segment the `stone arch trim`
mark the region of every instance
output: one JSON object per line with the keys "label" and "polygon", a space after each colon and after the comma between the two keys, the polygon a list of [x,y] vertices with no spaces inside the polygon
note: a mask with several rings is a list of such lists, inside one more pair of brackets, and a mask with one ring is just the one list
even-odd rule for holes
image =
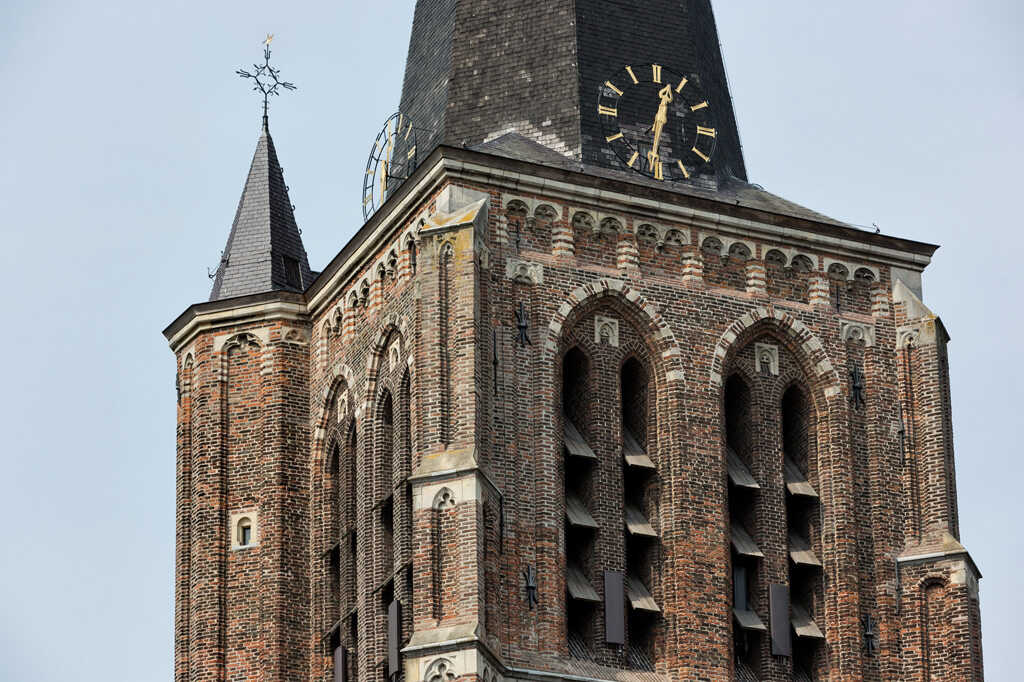
{"label": "stone arch trim", "polygon": [[917,581],[917,589],[923,594],[928,588],[935,587],[944,588],[949,585],[949,581],[946,575],[934,572],[929,572]]}
{"label": "stone arch trim", "polygon": [[191,348],[186,354],[181,364],[178,379],[178,402],[190,396],[194,377],[195,361],[194,351]]}
{"label": "stone arch trim", "polygon": [[235,348],[245,349],[250,346],[254,348],[260,359],[260,376],[265,376],[271,373],[273,366],[273,356],[266,352],[269,342],[269,330],[265,328],[258,328],[235,333],[224,334],[214,338],[213,352],[218,359],[214,361],[215,375],[217,380],[223,382],[227,380],[230,351]]}
{"label": "stone arch trim", "polygon": [[591,301],[604,296],[616,297],[630,305],[646,321],[653,332],[652,340],[656,349],[665,363],[665,377],[667,382],[682,381],[685,376],[682,366],[682,355],[674,334],[668,324],[657,309],[644,298],[641,293],[623,281],[610,278],[603,278],[580,287],[570,293],[553,317],[547,329],[542,351],[545,362],[553,362],[566,321],[574,311]]}
{"label": "stone arch trim", "polygon": [[727,358],[739,339],[750,329],[758,325],[763,325],[777,331],[791,340],[802,351],[813,370],[813,381],[823,387],[825,398],[831,398],[841,393],[839,375],[830,361],[820,340],[806,325],[793,316],[772,307],[760,307],[749,312],[732,323],[721,336],[715,348],[709,380],[712,386],[719,388],[723,386],[723,374]]}
{"label": "stone arch trim", "polygon": [[453,490],[446,486],[438,490],[433,499],[430,507],[435,510],[443,510],[453,508],[457,503]]}

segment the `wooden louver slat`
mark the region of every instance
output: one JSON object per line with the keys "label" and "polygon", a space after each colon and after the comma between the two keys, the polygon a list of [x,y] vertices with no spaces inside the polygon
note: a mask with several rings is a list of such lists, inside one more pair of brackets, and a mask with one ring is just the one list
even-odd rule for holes
{"label": "wooden louver slat", "polygon": [[581,569],[573,564],[568,564],[567,569],[567,588],[570,598],[580,601],[599,602],[600,598]]}
{"label": "wooden louver slat", "polygon": [[805,639],[825,639],[824,635],[820,629],[807,612],[801,607],[794,604],[791,608],[792,627],[797,637]]}
{"label": "wooden louver slat", "polygon": [[631,535],[636,536],[652,538],[658,538],[658,534],[650,523],[638,508],[627,504],[624,510],[625,524],[627,532]]}
{"label": "wooden louver slat", "polygon": [[750,535],[743,528],[734,522],[730,528],[732,546],[738,555],[745,557],[758,558],[763,558],[764,555]]}
{"label": "wooden louver slat", "polygon": [[582,528],[597,529],[598,525],[584,504],[578,497],[572,494],[568,494],[566,498],[566,516],[570,526]]}
{"label": "wooden louver slat", "polygon": [[569,455],[572,456],[596,460],[597,456],[586,442],[583,437],[575,426],[567,416],[563,415],[564,433],[564,440],[565,448]]}
{"label": "wooden louver slat", "polygon": [[809,566],[820,567],[823,565],[816,556],[807,541],[794,533],[789,533],[789,549],[790,557],[793,563],[798,566]]}
{"label": "wooden louver slat", "polygon": [[733,608],[733,613],[734,617],[741,628],[745,630],[762,632],[767,631],[767,628],[757,614],[752,609],[742,610]]}
{"label": "wooden louver slat", "polygon": [[644,584],[638,579],[633,576],[627,575],[625,581],[626,594],[632,608],[639,611],[644,611],[654,613],[661,613],[660,608]]}
{"label": "wooden louver slat", "polygon": [[628,429],[623,428],[622,432],[623,442],[623,453],[626,463],[630,466],[646,469],[656,469],[655,465],[634,436]]}
{"label": "wooden louver slat", "polygon": [[787,491],[792,495],[812,498],[817,499],[818,495],[799,468],[790,458],[784,457],[784,479]]}
{"label": "wooden louver slat", "polygon": [[727,467],[729,479],[731,484],[737,487],[755,490],[761,488],[747,467],[743,462],[732,450],[727,448]]}

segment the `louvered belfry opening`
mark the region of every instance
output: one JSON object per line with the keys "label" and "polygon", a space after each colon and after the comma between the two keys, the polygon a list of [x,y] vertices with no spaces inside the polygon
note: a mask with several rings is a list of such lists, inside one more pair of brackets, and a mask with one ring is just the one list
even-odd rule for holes
{"label": "louvered belfry opening", "polygon": [[[391,393],[385,389],[381,396],[378,420],[378,431],[377,482],[375,494],[376,517],[379,531],[380,546],[379,551],[383,576],[390,577],[394,570],[394,549],[395,527],[394,521],[393,472],[395,430],[394,425],[394,405]],[[384,610],[389,604],[385,603]]]}
{"label": "louvered belfry opening", "polygon": [[412,461],[411,373],[406,369],[402,375],[399,391],[400,426],[399,453],[397,464],[397,473],[400,480],[394,494],[403,496],[396,515],[400,518],[397,543],[398,549],[396,553],[400,563],[396,570],[396,589],[402,602],[401,617],[401,641],[403,645],[412,637],[413,593],[412,547],[413,539],[413,493],[410,481]]}
{"label": "louvered belfry opening", "polygon": [[762,617],[765,613],[764,605],[758,603],[757,596],[762,593],[760,568],[764,555],[754,540],[756,533],[756,502],[760,487],[751,472],[754,446],[752,435],[752,396],[750,387],[741,376],[734,374],[726,381],[723,402],[728,480],[728,501],[732,572],[733,637],[737,671],[757,671],[760,667],[760,652],[759,639],[767,629]]}
{"label": "louvered belfry opening", "polygon": [[[329,544],[323,555],[326,565],[325,607],[327,620],[324,642],[327,655],[331,657],[334,680],[357,681],[357,663],[358,659],[356,558],[357,554],[356,521],[356,425],[350,421],[344,439],[342,426],[338,423],[325,468],[324,494],[325,498],[326,537]],[[332,407],[332,412],[337,415],[340,411],[337,404]]]}
{"label": "louvered belfry opening", "polygon": [[594,551],[598,525],[591,512],[596,501],[594,497],[594,472],[598,458],[586,441],[589,423],[590,364],[588,358],[577,346],[565,353],[562,368],[562,415],[564,462],[566,573],[566,618],[568,650],[573,657],[591,661],[597,637],[597,605],[600,599],[594,587],[599,567],[594,565]]}
{"label": "louvered belfry opening", "polygon": [[621,429],[623,445],[623,509],[625,536],[625,594],[628,607],[627,664],[635,670],[654,671],[656,629],[660,621],[660,608],[652,594],[652,586],[661,578],[657,563],[660,546],[659,535],[652,521],[658,518],[657,501],[657,470],[648,448],[655,442],[648,425],[654,425],[654,420],[649,408],[653,401],[648,399],[651,389],[650,376],[643,364],[635,358],[629,358],[623,365],[620,373],[621,413]]}
{"label": "louvered belfry opening", "polygon": [[[376,424],[376,450],[374,478],[374,498],[375,540],[377,556],[375,563],[374,607],[379,614],[374,621],[376,627],[378,622],[388,634],[381,654],[387,655],[387,646],[390,642],[390,620],[392,605],[396,595],[394,580],[395,504],[393,493],[393,469],[395,450],[395,418],[394,403],[391,392],[386,389],[380,393]],[[387,670],[387,659],[376,661],[376,668]]]}
{"label": "louvered belfry opening", "polygon": [[344,556],[342,581],[341,618],[339,628],[342,644],[347,650],[347,682],[358,682],[358,609],[357,586],[357,560],[359,545],[357,533],[356,500],[356,460],[358,448],[357,425],[353,420],[349,426],[349,430],[342,469],[345,473],[345,482],[341,499],[344,510],[342,523],[340,549]]}
{"label": "louvered belfry opening", "polygon": [[802,675],[807,679],[815,679],[814,673],[821,663],[824,636],[818,624],[823,605],[822,565],[819,558],[821,551],[814,539],[821,536],[821,518],[820,499],[812,482],[816,478],[811,453],[812,433],[810,402],[804,389],[796,383],[784,392],[781,402],[781,417],[784,463],[784,480],[786,488],[786,510],[790,560],[789,569],[791,616],[794,637],[793,648],[793,676]]}
{"label": "louvered belfry opening", "polygon": [[[340,444],[336,440],[331,446],[325,474],[324,490],[326,497],[325,523],[326,536],[331,545],[326,549],[327,571],[327,583],[325,591],[326,609],[329,621],[325,625],[331,627],[340,616],[342,583],[341,572],[341,550],[340,545],[342,520],[341,516],[342,482],[342,456]],[[334,647],[329,647],[329,651],[333,653]]]}

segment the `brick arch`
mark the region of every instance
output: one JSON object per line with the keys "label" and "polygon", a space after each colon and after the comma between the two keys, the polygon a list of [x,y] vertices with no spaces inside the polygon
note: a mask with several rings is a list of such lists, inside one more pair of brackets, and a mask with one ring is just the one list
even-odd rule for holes
{"label": "brick arch", "polygon": [[621,280],[603,278],[578,288],[567,296],[566,300],[556,312],[548,326],[541,353],[543,363],[554,363],[566,321],[577,311],[600,298],[607,297],[618,299],[634,312],[640,320],[647,322],[652,349],[660,353],[665,362],[665,377],[667,382],[682,381],[685,376],[682,365],[680,348],[670,327],[655,307],[647,302],[640,292]]}
{"label": "brick arch", "polygon": [[[354,377],[352,371],[347,365],[340,363],[332,367],[328,382],[328,387],[323,391],[317,425],[313,435],[313,452],[321,456],[325,449],[325,444],[329,430],[328,417],[332,403],[340,391],[345,389],[354,390]],[[350,405],[355,401],[350,400]]]}
{"label": "brick arch", "polygon": [[918,590],[922,593],[929,588],[934,587],[946,588],[949,584],[949,580],[944,574],[936,573],[928,573],[917,581]]}
{"label": "brick arch", "polygon": [[227,381],[230,350],[235,348],[244,349],[250,346],[254,348],[260,363],[259,372],[260,377],[267,375],[272,369],[273,360],[270,354],[264,353],[269,341],[269,331],[265,329],[255,329],[215,338],[213,352],[217,358],[213,365],[218,381]]}
{"label": "brick arch", "polygon": [[[367,383],[365,396],[367,402],[365,406],[367,408],[375,401],[379,392],[379,371],[381,360],[386,352],[389,339],[396,333],[401,337],[404,347],[408,337],[408,319],[393,312],[379,325],[376,335],[373,341],[367,361],[366,371]],[[407,348],[403,347],[404,354],[408,355]]]}
{"label": "brick arch", "polygon": [[721,336],[715,348],[709,379],[712,386],[718,388],[723,387],[723,373],[728,366],[727,359],[738,350],[745,346],[756,333],[769,331],[789,342],[797,357],[798,362],[808,367],[808,388],[813,392],[821,391],[825,399],[833,398],[841,393],[839,376],[828,357],[820,340],[808,327],[793,316],[771,307],[760,307],[749,312],[732,323]]}

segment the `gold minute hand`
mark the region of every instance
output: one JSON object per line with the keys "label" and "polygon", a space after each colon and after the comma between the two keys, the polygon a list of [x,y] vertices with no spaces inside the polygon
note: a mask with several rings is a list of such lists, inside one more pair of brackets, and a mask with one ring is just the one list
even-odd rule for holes
{"label": "gold minute hand", "polygon": [[387,145],[382,164],[381,183],[381,205],[386,201],[386,195],[388,188],[388,180],[389,168],[394,145],[394,136],[391,132],[389,122],[388,127],[388,134]]}
{"label": "gold minute hand", "polygon": [[659,93],[661,100],[654,122],[653,129],[653,138],[651,151],[648,154],[648,159],[652,167],[659,162],[658,152],[662,130],[667,123],[667,106],[672,100],[672,91],[671,86],[665,86]]}

